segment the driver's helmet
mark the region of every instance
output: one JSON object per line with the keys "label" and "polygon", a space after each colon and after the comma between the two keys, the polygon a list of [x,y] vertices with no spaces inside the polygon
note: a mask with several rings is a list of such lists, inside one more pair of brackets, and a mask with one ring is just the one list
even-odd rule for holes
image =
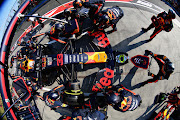
{"label": "driver's helmet", "polygon": [[59,95],[57,91],[54,91],[50,93],[48,97],[50,99],[56,101],[59,97]]}
{"label": "driver's helmet", "polygon": [[166,65],[166,72],[171,73],[173,73],[174,69],[174,64],[171,62],[167,62]]}
{"label": "driver's helmet", "polygon": [[175,19],[176,16],[173,10],[171,9],[169,9],[168,14],[172,17],[170,18]]}
{"label": "driver's helmet", "polygon": [[99,16],[99,23],[102,24],[108,24],[110,20],[109,19],[108,15],[106,14],[101,15],[103,16]]}
{"label": "driver's helmet", "polygon": [[118,102],[119,104],[122,100],[120,95],[119,94],[119,93],[112,92],[107,95],[107,100],[108,104],[114,107],[114,106],[118,105]]}
{"label": "driver's helmet", "polygon": [[73,3],[74,8],[78,8],[82,7],[82,1],[80,0],[74,0]]}

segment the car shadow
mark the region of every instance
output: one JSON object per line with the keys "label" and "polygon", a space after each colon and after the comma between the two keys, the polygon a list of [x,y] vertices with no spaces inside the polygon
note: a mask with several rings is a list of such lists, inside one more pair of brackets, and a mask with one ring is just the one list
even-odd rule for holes
{"label": "car shadow", "polygon": [[112,80],[112,84],[113,84],[118,81],[118,85],[120,83],[121,77],[122,72],[123,74],[123,69],[119,69],[119,67],[115,67],[114,72],[115,70],[114,75],[114,79]]}
{"label": "car shadow", "polygon": [[94,73],[90,75],[85,77],[82,84],[81,90],[85,93],[91,93],[92,92],[92,88],[95,82],[95,80],[97,72]]}
{"label": "car shadow", "polygon": [[132,85],[131,87],[131,82],[133,77],[134,77],[135,74],[138,69],[138,68],[134,66],[129,72],[121,83],[122,85],[131,90],[135,89],[133,87]]}
{"label": "car shadow", "polygon": [[[142,35],[143,34],[145,33],[142,31],[140,31],[140,32],[132,36],[127,38],[119,43],[113,47],[113,50],[116,50],[122,52],[127,52],[140,46],[144,44],[150,42],[147,40],[141,41],[137,43],[130,45],[128,44],[131,42]],[[138,68],[134,66],[129,72],[123,81],[121,81],[121,84],[125,86],[127,88],[131,90],[138,88],[142,87],[141,86],[141,84],[140,83],[136,85],[132,86],[131,85],[132,78],[133,78]]]}

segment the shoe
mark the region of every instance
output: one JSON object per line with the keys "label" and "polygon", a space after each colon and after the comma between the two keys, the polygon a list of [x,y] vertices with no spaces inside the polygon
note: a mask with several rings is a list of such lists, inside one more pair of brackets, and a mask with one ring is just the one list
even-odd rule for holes
{"label": "shoe", "polygon": [[116,26],[113,30],[113,31],[117,31],[117,27]]}
{"label": "shoe", "polygon": [[144,33],[148,31],[147,29],[143,28],[141,28]]}
{"label": "shoe", "polygon": [[153,38],[150,38],[149,41],[152,41]]}
{"label": "shoe", "polygon": [[148,39],[148,40],[145,41],[148,42],[152,41],[152,39]]}
{"label": "shoe", "polygon": [[148,55],[152,52],[148,50],[145,50],[145,54]]}
{"label": "shoe", "polygon": [[142,103],[142,100],[140,101],[138,106],[140,107]]}
{"label": "shoe", "polygon": [[149,40],[145,40],[146,43],[151,42]]}

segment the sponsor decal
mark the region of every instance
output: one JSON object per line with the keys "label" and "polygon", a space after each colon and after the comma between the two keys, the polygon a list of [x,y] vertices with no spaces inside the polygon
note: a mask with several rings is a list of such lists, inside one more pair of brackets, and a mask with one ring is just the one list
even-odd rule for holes
{"label": "sponsor decal", "polygon": [[107,47],[110,43],[108,38],[107,38],[106,34],[100,31],[98,31],[94,33],[90,33],[90,36],[94,36],[96,38],[92,41],[96,42],[94,43],[101,47],[103,48]]}
{"label": "sponsor decal", "polygon": [[63,54],[57,54],[57,66],[62,66],[63,64]]}
{"label": "sponsor decal", "polygon": [[45,57],[43,58],[42,59],[42,67],[46,67],[46,57]]}
{"label": "sponsor decal", "polygon": [[135,56],[130,59],[133,64],[137,67],[140,68],[147,69],[149,64],[149,57],[144,55],[137,55]]}
{"label": "sponsor decal", "polygon": [[108,9],[107,13],[111,20],[116,19],[116,16],[112,10]]}
{"label": "sponsor decal", "polygon": [[92,91],[99,91],[99,89],[103,89],[106,85],[107,86],[111,85],[111,79],[113,78],[114,74],[114,70],[108,69],[110,68],[106,68],[104,69],[102,70],[104,71],[100,71],[98,72],[103,72],[103,75],[100,79],[98,83],[95,83],[97,84],[93,86]]}
{"label": "sponsor decal", "polygon": [[52,65],[52,57],[48,57],[47,60],[47,65]]}

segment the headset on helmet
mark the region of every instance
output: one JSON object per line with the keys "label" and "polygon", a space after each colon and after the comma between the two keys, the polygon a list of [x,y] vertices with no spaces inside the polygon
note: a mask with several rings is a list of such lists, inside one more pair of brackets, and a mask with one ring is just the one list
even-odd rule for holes
{"label": "headset on helmet", "polygon": [[108,104],[112,105],[113,106],[117,105],[118,103],[122,101],[121,96],[120,97],[119,93],[115,93],[113,92],[107,95],[107,100]]}
{"label": "headset on helmet", "polygon": [[80,0],[74,0],[73,2],[73,6],[76,8],[78,8],[82,7],[82,1]]}
{"label": "headset on helmet", "polygon": [[175,19],[176,16],[173,10],[171,9],[169,9],[168,14],[172,17],[170,18]]}
{"label": "headset on helmet", "polygon": [[170,73],[172,73],[174,70],[174,64],[171,62],[167,62],[166,65],[166,71]]}
{"label": "headset on helmet", "polygon": [[53,91],[55,92],[51,92],[48,97],[52,100],[57,100],[59,97],[59,95],[57,91]]}

